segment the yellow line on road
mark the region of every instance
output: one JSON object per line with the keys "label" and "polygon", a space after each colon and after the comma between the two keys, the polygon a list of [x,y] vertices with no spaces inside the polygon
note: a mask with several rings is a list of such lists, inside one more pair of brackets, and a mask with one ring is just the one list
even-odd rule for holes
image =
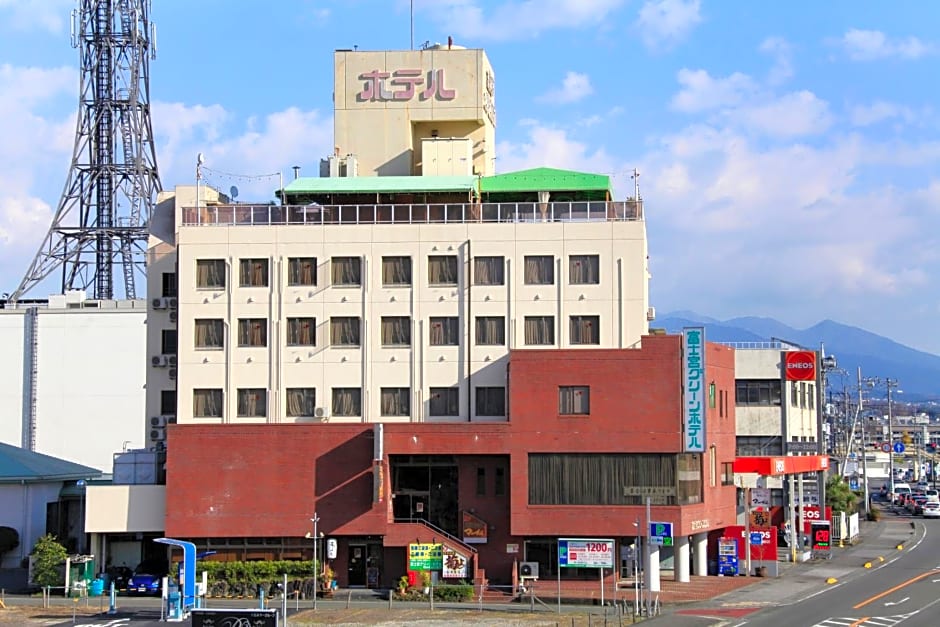
{"label": "yellow line on road", "polygon": [[853,607],[853,609],[858,609],[869,604],[909,585],[934,574],[938,571],[933,570],[921,574],[906,581],[894,587],[869,598]]}
{"label": "yellow line on road", "polygon": [[862,624],[871,618],[872,617],[864,617],[850,624],[849,627],[857,627],[857,626]]}

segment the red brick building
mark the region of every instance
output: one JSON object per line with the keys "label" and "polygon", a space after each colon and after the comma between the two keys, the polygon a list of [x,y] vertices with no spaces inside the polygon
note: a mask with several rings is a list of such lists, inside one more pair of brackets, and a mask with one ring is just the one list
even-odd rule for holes
{"label": "red brick building", "polygon": [[[634,523],[645,520],[645,493],[655,493],[651,520],[673,523],[676,549],[658,556],[667,563],[674,558],[677,579],[705,573],[709,534],[735,523],[735,489],[731,482],[735,447],[733,348],[705,344],[705,453],[683,453],[683,369],[681,336],[646,336],[638,349],[517,350],[509,356],[507,423],[397,424],[172,425],[168,430],[166,534],[217,551],[219,559],[310,559],[314,512],[319,516],[318,530],[338,543],[338,553],[331,562],[341,585],[391,586],[407,569],[409,542],[441,543],[472,559],[467,578],[483,575],[492,582],[513,582],[515,562],[539,562],[540,576],[555,578],[558,537],[611,538],[617,542],[616,556],[640,535]],[[597,573],[563,568],[562,579],[597,578]]]}

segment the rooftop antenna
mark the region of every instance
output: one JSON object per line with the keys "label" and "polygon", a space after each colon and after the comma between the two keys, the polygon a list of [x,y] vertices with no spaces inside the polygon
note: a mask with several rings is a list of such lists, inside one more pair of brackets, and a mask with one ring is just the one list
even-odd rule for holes
{"label": "rooftop antenna", "polygon": [[71,43],[80,53],[79,105],[71,165],[53,220],[45,237],[19,286],[10,297],[15,302],[61,267],[61,291],[91,289],[93,299],[114,299],[114,283],[119,267],[123,276],[125,298],[136,299],[136,277],[144,278],[144,258],[152,210],[160,187],[150,114],[149,61],[155,57],[155,29],[150,20],[151,0],[79,0],[79,7],[72,12]]}

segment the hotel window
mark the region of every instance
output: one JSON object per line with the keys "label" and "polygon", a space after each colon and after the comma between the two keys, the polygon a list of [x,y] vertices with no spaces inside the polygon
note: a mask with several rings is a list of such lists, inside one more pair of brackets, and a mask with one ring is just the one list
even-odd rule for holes
{"label": "hotel window", "polygon": [[814,384],[810,383],[808,385],[808,405],[809,409],[815,409],[815,388]]}
{"label": "hotel window", "polygon": [[709,450],[708,462],[709,468],[709,487],[715,487],[717,482],[718,467],[717,462],[717,453],[715,445],[710,445]]}
{"label": "hotel window", "polygon": [[494,487],[494,495],[499,496],[503,496],[506,492],[505,469],[501,467],[495,468]]}
{"label": "hotel window", "polygon": [[677,455],[676,477],[678,485],[677,496],[679,505],[697,504],[702,501],[703,482],[702,455],[697,453],[685,453]]}
{"label": "hotel window", "polygon": [[288,417],[313,417],[315,414],[316,396],[316,392],[315,388],[288,388],[286,392],[286,405]]}
{"label": "hotel window", "polygon": [[570,344],[575,345],[595,345],[600,343],[599,330],[599,316],[591,316],[578,315],[570,317],[569,331],[570,333]]}
{"label": "hotel window", "polygon": [[457,256],[453,255],[433,255],[428,257],[428,281],[430,285],[457,285],[458,281],[458,271]]}
{"label": "hotel window", "polygon": [[460,334],[459,321],[459,317],[430,317],[429,342],[431,346],[455,346],[459,345]]}
{"label": "hotel window", "polygon": [[775,379],[765,380],[754,380],[740,379],[735,381],[736,403],[737,406],[781,406],[781,382]]}
{"label": "hotel window", "polygon": [[505,345],[505,319],[501,316],[483,316],[476,318],[476,331],[475,336],[477,345]]}
{"label": "hotel window", "polygon": [[241,388],[237,390],[237,417],[266,417],[266,405],[267,391],[263,388]]}
{"label": "hotel window", "polygon": [[196,285],[197,289],[223,289],[226,285],[226,268],[224,259],[203,259],[196,261]]}
{"label": "hotel window", "polygon": [[390,256],[388,257],[382,257],[382,280],[383,286],[410,286],[412,283],[412,261],[410,257],[404,256]]}
{"label": "hotel window", "polygon": [[196,319],[194,322],[194,347],[197,349],[207,349],[216,350],[224,348],[224,323],[222,319]]}
{"label": "hotel window", "polygon": [[357,317],[333,317],[330,321],[330,330],[331,344],[335,346],[360,346],[360,319]]}
{"label": "hotel window", "polygon": [[552,256],[538,256],[524,256],[524,283],[528,285],[550,285],[554,284],[554,260]]}
{"label": "hotel window", "polygon": [[459,388],[435,388],[430,388],[429,411],[429,416],[459,416]]}
{"label": "hotel window", "polygon": [[162,285],[161,296],[166,297],[175,297],[178,295],[177,276],[175,272],[164,272],[162,275]]}
{"label": "hotel window", "polygon": [[166,329],[161,331],[161,352],[165,355],[172,355],[177,354],[178,349],[177,342],[177,329]]}
{"label": "hotel window", "polygon": [[799,386],[797,381],[791,381],[791,405],[795,407],[799,406]]}
{"label": "hotel window", "polygon": [[735,485],[733,465],[734,466],[733,462],[721,462],[721,485],[726,486]]}
{"label": "hotel window", "polygon": [[559,414],[564,415],[586,415],[590,413],[590,390],[589,386],[559,386]]}
{"label": "hotel window", "polygon": [[238,319],[238,347],[263,347],[267,346],[267,320],[262,318],[260,319]]}
{"label": "hotel window", "polygon": [[525,345],[553,345],[555,342],[554,316],[526,316],[524,325]]}
{"label": "hotel window", "polygon": [[504,285],[504,257],[500,256],[482,256],[474,258],[473,275],[474,285]]}
{"label": "hotel window", "polygon": [[193,389],[193,416],[197,418],[208,417],[222,417],[223,413],[223,391],[220,389]]}
{"label": "hotel window", "polygon": [[358,257],[333,257],[331,261],[331,281],[333,286],[361,286],[361,259]]}
{"label": "hotel window", "polygon": [[300,258],[288,258],[288,286],[317,286],[317,259],[312,257],[302,257]]}
{"label": "hotel window", "polygon": [[599,284],[599,255],[571,255],[569,258],[569,283],[573,285],[576,284]]}
{"label": "hotel window", "polygon": [[161,393],[160,414],[164,416],[175,416],[177,411],[177,395],[175,390],[162,390]]}
{"label": "hotel window", "polygon": [[485,496],[486,492],[486,469],[482,467],[477,467],[476,494],[478,496]]}
{"label": "hotel window", "polygon": [[287,346],[316,346],[316,319],[311,317],[287,318]]}
{"label": "hotel window", "polygon": [[268,259],[241,259],[239,262],[240,287],[267,287],[269,283],[268,280]]}
{"label": "hotel window", "polygon": [[332,416],[355,417],[361,416],[361,388],[332,388]]}
{"label": "hotel window", "polygon": [[406,316],[383,316],[381,319],[381,339],[383,347],[398,347],[411,345],[411,319]]}
{"label": "hotel window", "polygon": [[381,415],[387,417],[406,416],[410,416],[410,388],[403,387],[401,388],[381,388],[380,393],[380,407]]}
{"label": "hotel window", "polygon": [[505,387],[477,387],[475,391],[476,401],[476,410],[475,412],[477,416],[505,416]]}

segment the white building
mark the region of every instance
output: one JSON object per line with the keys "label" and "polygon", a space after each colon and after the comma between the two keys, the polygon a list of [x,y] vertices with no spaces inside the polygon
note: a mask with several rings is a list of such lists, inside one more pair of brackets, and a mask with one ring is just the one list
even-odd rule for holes
{"label": "white building", "polygon": [[0,345],[7,347],[0,378],[0,401],[4,410],[0,423],[0,441],[54,457],[110,472],[114,454],[124,449],[144,446],[146,433],[141,421],[145,405],[145,379],[146,303],[142,301],[109,301],[85,300],[83,292],[71,292],[65,295],[53,296],[34,307],[24,304],[15,309],[0,309]]}

